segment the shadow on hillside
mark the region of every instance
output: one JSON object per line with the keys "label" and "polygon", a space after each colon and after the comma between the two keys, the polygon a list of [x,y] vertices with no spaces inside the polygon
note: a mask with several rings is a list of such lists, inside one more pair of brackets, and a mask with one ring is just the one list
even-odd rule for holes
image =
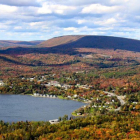
{"label": "shadow on hillside", "polygon": [[118,49],[132,51],[140,52],[140,41],[136,40],[122,38],[116,37],[98,36],[85,36],[76,41],[61,45],[49,48],[41,47],[36,48],[30,47],[32,48],[26,47],[27,48],[21,47],[13,48],[9,48],[6,50],[0,50],[0,54],[26,54],[35,53],[46,54],[50,53],[63,54],[68,54],[73,55],[78,54],[80,53],[75,50],[78,48],[91,48],[108,49],[114,49],[114,50]]}
{"label": "shadow on hillside", "polygon": [[26,64],[19,62],[15,60],[13,60],[3,56],[0,56],[0,60],[7,61],[5,62],[13,63],[19,65],[20,65],[33,66],[35,65],[30,64]]}
{"label": "shadow on hillside", "polygon": [[18,65],[30,66],[34,67],[39,66],[50,66],[55,67],[62,66],[66,66],[72,64],[76,64],[74,63],[81,62],[79,60],[66,62],[62,64],[45,64],[41,62],[39,62],[35,64],[27,64],[19,62],[15,60],[13,60],[3,56],[0,56],[0,60],[4,60],[4,61]]}

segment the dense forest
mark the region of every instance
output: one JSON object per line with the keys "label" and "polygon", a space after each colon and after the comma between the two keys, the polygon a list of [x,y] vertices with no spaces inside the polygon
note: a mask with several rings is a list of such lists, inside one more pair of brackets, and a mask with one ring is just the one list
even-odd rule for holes
{"label": "dense forest", "polygon": [[65,139],[63,140],[79,139],[77,140],[86,139],[92,139],[90,140],[97,139],[101,139],[105,140],[112,139],[116,140],[127,139],[133,139],[138,140],[140,137],[140,122],[139,115],[135,113],[123,112],[119,112],[121,113],[107,113],[103,115],[95,116],[90,116],[86,118],[77,119],[66,121],[64,120],[58,124],[51,125],[49,122],[27,122],[29,121],[23,122],[19,122],[10,124],[8,123],[4,123],[2,120],[0,123],[0,131],[1,133],[0,138],[3,139],[16,139],[20,140],[25,139],[30,140],[30,139],[51,140],[58,140]]}

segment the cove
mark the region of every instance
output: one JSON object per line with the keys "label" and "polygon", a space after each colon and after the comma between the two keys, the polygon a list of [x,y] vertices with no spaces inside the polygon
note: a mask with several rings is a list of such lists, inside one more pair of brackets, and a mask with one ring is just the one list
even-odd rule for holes
{"label": "cove", "polygon": [[75,110],[86,104],[83,103],[70,100],[64,100],[56,98],[54,99],[50,98],[46,98],[34,97],[27,95],[0,95],[0,120],[3,120],[4,122],[8,122],[27,121],[25,120],[32,121],[46,121],[54,119],[59,119],[57,118],[62,117],[66,114],[70,117],[71,113]]}

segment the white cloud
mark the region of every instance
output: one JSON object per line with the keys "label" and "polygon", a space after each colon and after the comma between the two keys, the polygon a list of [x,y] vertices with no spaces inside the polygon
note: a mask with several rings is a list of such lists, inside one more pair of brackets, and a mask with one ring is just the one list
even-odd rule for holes
{"label": "white cloud", "polygon": [[13,28],[16,30],[19,30],[23,28],[21,26],[17,26]]}
{"label": "white cloud", "polygon": [[79,24],[82,24],[87,22],[88,21],[84,19],[81,19],[77,20],[78,25]]}
{"label": "white cloud", "polygon": [[37,26],[42,25],[42,22],[32,22],[31,21],[30,26]]}
{"label": "white cloud", "polygon": [[93,34],[91,33],[95,30],[91,28],[89,28],[86,26],[82,27],[80,27],[78,28],[72,27],[64,28],[64,32],[65,31],[70,34],[76,34],[74,33],[78,34],[76,33],[85,34]]}
{"label": "white cloud", "polygon": [[90,14],[88,13],[93,14],[98,14],[109,13],[114,12],[120,9],[120,7],[116,6],[107,6],[99,4],[92,4],[90,5],[89,5],[83,8],[81,12],[82,13]]}
{"label": "white cloud", "polygon": [[[3,30],[3,34],[0,37],[0,39],[4,38],[9,39],[16,39],[16,37],[19,41],[21,37],[22,40],[27,40],[28,38],[33,40],[40,39],[44,38],[45,39],[57,36],[69,34],[89,34],[121,36],[125,37],[140,38],[139,24],[140,20],[140,1],[138,0],[87,0],[89,1],[81,0],[66,0],[68,1],[60,0],[17,0],[19,1],[11,0],[0,0],[0,30]],[[22,33],[22,38],[21,36]]]}
{"label": "white cloud", "polygon": [[14,6],[2,5],[1,3],[0,8],[0,15],[3,15],[16,12],[18,8]]}
{"label": "white cloud", "polygon": [[[121,4],[126,2],[129,0],[86,0],[88,1],[84,0],[66,0],[68,1],[62,0],[51,0],[52,3],[57,3],[63,5],[67,5],[71,6],[69,5],[76,6],[86,6],[87,5],[100,3],[104,5],[105,4],[106,5]],[[40,2],[42,3],[47,1],[45,0],[38,0]]]}
{"label": "white cloud", "polygon": [[[81,0],[66,0],[68,1],[62,0],[51,0],[52,3],[57,3],[61,5],[69,5],[80,6],[78,5],[82,6],[81,5],[89,4],[99,1],[97,0],[87,0],[89,1]],[[36,0],[39,2],[43,3],[47,1],[49,2],[49,0]]]}
{"label": "white cloud", "polygon": [[69,12],[76,9],[75,7],[71,6],[62,5],[49,3],[43,3],[42,7],[38,9],[38,13],[41,14],[49,14],[53,13],[65,15],[65,14],[69,14],[67,13]]}
{"label": "white cloud", "polygon": [[0,0],[0,4],[2,4],[14,6],[39,6],[39,2],[38,4],[37,0]]}
{"label": "white cloud", "polygon": [[110,19],[98,21],[93,22],[98,25],[110,25],[111,24],[112,25],[118,22],[117,21],[117,20],[113,18],[110,18]]}
{"label": "white cloud", "polygon": [[130,0],[110,0],[110,3],[115,4],[122,4],[130,2]]}
{"label": "white cloud", "polygon": [[64,28],[65,31],[77,31],[77,28],[73,27],[67,27],[69,28]]}

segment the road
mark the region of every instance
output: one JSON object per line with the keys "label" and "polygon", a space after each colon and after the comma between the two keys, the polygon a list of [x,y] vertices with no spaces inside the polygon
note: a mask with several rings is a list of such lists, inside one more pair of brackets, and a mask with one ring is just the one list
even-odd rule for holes
{"label": "road", "polygon": [[[109,92],[105,91],[103,92],[111,96],[116,96],[120,102],[121,104],[121,106],[125,104],[125,102],[122,98],[122,97],[117,95],[114,93]],[[119,111],[121,108],[122,107],[117,107],[119,108],[115,109],[115,111]]]}

